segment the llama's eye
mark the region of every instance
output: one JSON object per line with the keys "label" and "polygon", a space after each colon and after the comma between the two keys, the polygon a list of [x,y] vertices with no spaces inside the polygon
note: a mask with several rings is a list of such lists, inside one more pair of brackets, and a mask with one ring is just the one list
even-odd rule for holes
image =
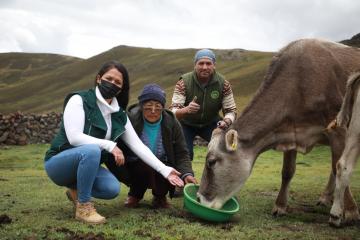
{"label": "llama's eye", "polygon": [[208,167],[212,168],[216,163],[216,159],[210,159],[212,160],[208,160]]}
{"label": "llama's eye", "polygon": [[206,157],[206,166],[209,168],[215,167],[214,166],[216,163],[218,159],[214,154],[210,153],[208,153]]}

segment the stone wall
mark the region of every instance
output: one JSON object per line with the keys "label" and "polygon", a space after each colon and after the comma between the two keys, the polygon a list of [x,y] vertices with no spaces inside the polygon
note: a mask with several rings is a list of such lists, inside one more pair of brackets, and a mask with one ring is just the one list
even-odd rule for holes
{"label": "stone wall", "polygon": [[[53,113],[55,112],[44,114],[25,114],[18,112],[6,115],[0,114],[0,144],[11,145],[23,145],[35,143],[50,143],[53,138],[58,131],[62,117],[62,113]],[[194,141],[194,145],[207,146],[207,142],[200,138],[201,137],[196,137]]]}
{"label": "stone wall", "polygon": [[50,143],[54,136],[57,132],[59,128],[61,120],[62,114],[58,113],[36,114],[25,114],[18,112],[6,115],[0,114],[0,144],[11,145],[24,145],[32,143]]}

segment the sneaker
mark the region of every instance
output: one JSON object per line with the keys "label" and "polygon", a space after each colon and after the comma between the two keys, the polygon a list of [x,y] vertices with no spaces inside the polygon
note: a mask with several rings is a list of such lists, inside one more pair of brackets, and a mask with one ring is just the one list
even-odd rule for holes
{"label": "sneaker", "polygon": [[130,208],[135,208],[139,206],[139,201],[142,200],[132,196],[128,196],[125,202],[124,203],[125,207]]}
{"label": "sneaker", "polygon": [[155,197],[154,195],[152,202],[152,207],[156,209],[161,208],[166,208],[166,209],[171,207],[171,205],[172,204],[168,203],[166,196],[162,197]]}
{"label": "sneaker", "polygon": [[95,208],[92,202],[81,203],[77,202],[76,208],[75,219],[79,220],[86,223],[93,224],[100,224],[105,223],[106,220],[105,217],[104,217],[97,213]]}

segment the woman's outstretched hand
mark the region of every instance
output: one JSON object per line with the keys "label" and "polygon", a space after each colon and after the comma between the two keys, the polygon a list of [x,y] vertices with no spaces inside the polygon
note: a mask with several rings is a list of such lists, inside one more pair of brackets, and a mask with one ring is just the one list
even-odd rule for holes
{"label": "woman's outstretched hand", "polygon": [[179,176],[180,174],[179,172],[174,169],[173,169],[167,177],[167,179],[171,184],[175,186],[182,187],[184,186],[184,183]]}

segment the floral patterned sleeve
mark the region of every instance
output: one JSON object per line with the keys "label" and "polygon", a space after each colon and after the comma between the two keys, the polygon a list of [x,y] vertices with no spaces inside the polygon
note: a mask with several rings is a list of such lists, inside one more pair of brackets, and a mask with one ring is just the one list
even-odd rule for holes
{"label": "floral patterned sleeve", "polygon": [[170,110],[172,110],[174,112],[178,109],[180,109],[184,107],[185,102],[186,98],[185,91],[185,84],[182,78],[176,83],[175,88],[173,94],[172,101],[172,105],[171,103]]}
{"label": "floral patterned sleeve", "polygon": [[223,95],[222,107],[222,111],[224,115],[224,118],[228,118],[231,119],[232,123],[235,119],[237,114],[236,113],[236,106],[232,90],[230,83],[226,80],[225,79],[223,91],[222,93]]}

